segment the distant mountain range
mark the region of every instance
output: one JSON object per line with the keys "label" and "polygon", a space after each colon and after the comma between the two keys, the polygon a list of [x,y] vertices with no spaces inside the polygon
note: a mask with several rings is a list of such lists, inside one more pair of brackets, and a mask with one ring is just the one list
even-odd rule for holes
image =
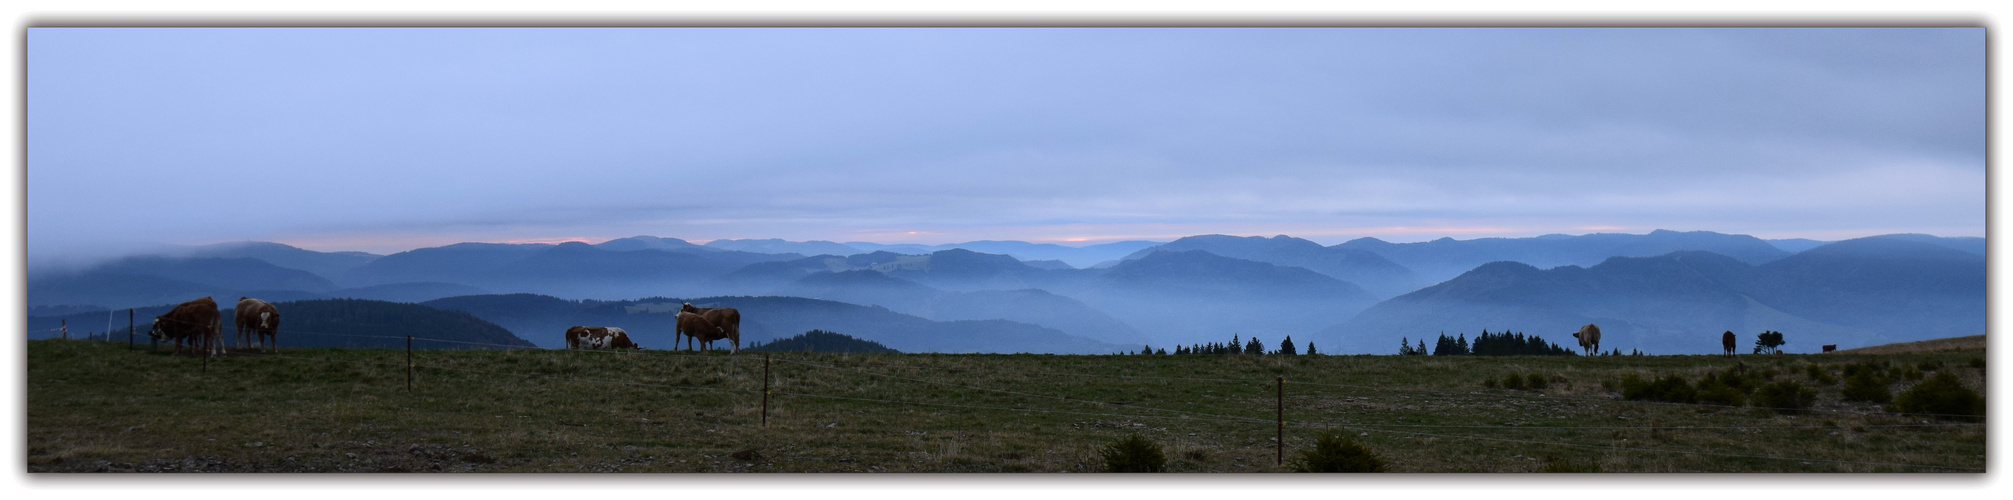
{"label": "distant mountain range", "polygon": [[1680,251],[1653,257],[1612,257],[1593,267],[1565,266],[1544,270],[1524,263],[1501,261],[1485,264],[1451,280],[1377,304],[1348,321],[1322,331],[1314,340],[1352,352],[1395,352],[1401,337],[1478,332],[1482,329],[1511,329],[1553,337],[1566,336],[1588,322],[1601,325],[1604,345],[1660,353],[1709,352],[1716,349],[1720,331],[1734,331],[1751,343],[1753,334],[1767,329],[1785,332],[1793,350],[1812,351],[1820,344],[1852,346],[1975,334],[1985,331],[1985,257],[1908,237],[1885,236],[1832,243],[1758,265],[1708,251]]}
{"label": "distant mountain range", "polygon": [[1838,343],[1842,347],[1984,332],[1984,239],[1891,235],[1836,242],[1765,240],[1743,235],[1658,230],[1644,235],[1602,234],[1393,243],[1367,238],[1326,246],[1295,237],[1191,236],[1164,243],[1136,241],[1082,247],[994,241],[932,246],[766,240],[717,240],[700,245],[674,238],[639,236],[598,243],[524,244],[462,243],[379,256],[355,252],[316,252],[274,243],[243,242],[191,248],[169,254],[135,256],[76,270],[30,272],[27,303],[35,319],[116,308],[155,307],[205,296],[292,301],[347,298],[430,304],[492,321],[540,345],[557,345],[557,331],[592,320],[627,328],[649,346],[660,316],[594,313],[592,306],[636,301],[636,297],[714,297],[754,305],[747,341],[833,330],[908,352],[1103,352],[1130,347],[1219,341],[1234,333],[1271,342],[1288,335],[1317,342],[1326,353],[1395,352],[1397,339],[1507,329],[1555,338],[1592,321],[1607,331],[1603,345],[1659,353],[1716,352],[1718,343],[1693,340],[1728,330],[1748,336],[1765,329],[1784,331],[1795,346]]}

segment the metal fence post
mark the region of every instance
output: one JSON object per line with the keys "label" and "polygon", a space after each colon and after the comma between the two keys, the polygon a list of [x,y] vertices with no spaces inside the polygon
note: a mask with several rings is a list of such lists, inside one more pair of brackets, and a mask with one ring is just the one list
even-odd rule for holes
{"label": "metal fence post", "polygon": [[762,396],[762,426],[766,428],[767,421],[770,377],[770,354],[765,353],[764,358],[764,372]]}
{"label": "metal fence post", "polygon": [[1276,445],[1276,465],[1283,465],[1283,375],[1276,378],[1277,385],[1276,396],[1276,412],[1277,422]]}

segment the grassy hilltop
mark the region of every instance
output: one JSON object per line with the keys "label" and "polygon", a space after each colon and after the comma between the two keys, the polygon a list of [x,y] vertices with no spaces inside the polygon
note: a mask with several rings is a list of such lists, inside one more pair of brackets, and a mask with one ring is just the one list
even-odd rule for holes
{"label": "grassy hilltop", "polygon": [[[210,360],[127,351],[124,344],[49,340],[28,342],[28,471],[216,471],[239,472],[363,471],[632,472],[1085,472],[1102,470],[1100,447],[1133,433],[1163,445],[1171,472],[1275,472],[1275,377],[1285,378],[1286,457],[1313,446],[1315,432],[1338,427],[1382,456],[1391,472],[1678,471],[1863,472],[1977,471],[1985,469],[1985,426],[1971,420],[1895,414],[1877,404],[1841,400],[1848,365],[1871,362],[1893,367],[1895,395],[1937,374],[1950,374],[1974,390],[1983,387],[1983,349],[1876,355],[1565,357],[1297,356],[1108,356],[771,353],[768,427],[761,425],[763,355],[556,351],[416,351],[413,390],[406,391],[404,350],[289,349],[279,357],[235,356]],[[1621,400],[1621,380],[1735,372],[1737,364],[1816,391],[1813,406],[1790,415],[1757,408]],[[1545,387],[1505,388],[1511,377]]]}

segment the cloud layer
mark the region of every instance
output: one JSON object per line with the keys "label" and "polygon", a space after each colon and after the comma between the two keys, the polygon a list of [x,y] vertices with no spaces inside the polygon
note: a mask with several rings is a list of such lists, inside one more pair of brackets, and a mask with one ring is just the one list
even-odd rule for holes
{"label": "cloud layer", "polygon": [[1986,106],[1985,31],[1977,28],[1626,29],[1164,28],[798,29],[353,29],[31,28],[28,34],[28,247],[30,259],[155,243],[272,240],[381,251],[457,241],[657,235],[694,239],[765,238],[926,242],[1285,233],[1331,242],[1365,235],[1412,241],[1448,235],[1570,233],[1585,228],[1712,230],[1775,237],[1838,237],[1897,232],[1979,236],[1985,229]]}

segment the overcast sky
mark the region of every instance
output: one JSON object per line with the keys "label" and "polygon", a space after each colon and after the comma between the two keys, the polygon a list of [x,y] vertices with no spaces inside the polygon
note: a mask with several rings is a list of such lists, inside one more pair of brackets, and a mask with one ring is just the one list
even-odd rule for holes
{"label": "overcast sky", "polygon": [[1983,237],[1986,227],[1986,31],[1981,28],[1792,29],[1002,28],[357,29],[29,28],[27,35],[27,247],[30,263],[163,245],[273,240],[312,249],[391,252],[463,241],[594,241],[631,236],[941,243],[993,239],[1086,243],[1203,234],[1292,235],[1330,244],[1368,235],[1393,241],[1674,229],[1830,240],[1899,232]]}

